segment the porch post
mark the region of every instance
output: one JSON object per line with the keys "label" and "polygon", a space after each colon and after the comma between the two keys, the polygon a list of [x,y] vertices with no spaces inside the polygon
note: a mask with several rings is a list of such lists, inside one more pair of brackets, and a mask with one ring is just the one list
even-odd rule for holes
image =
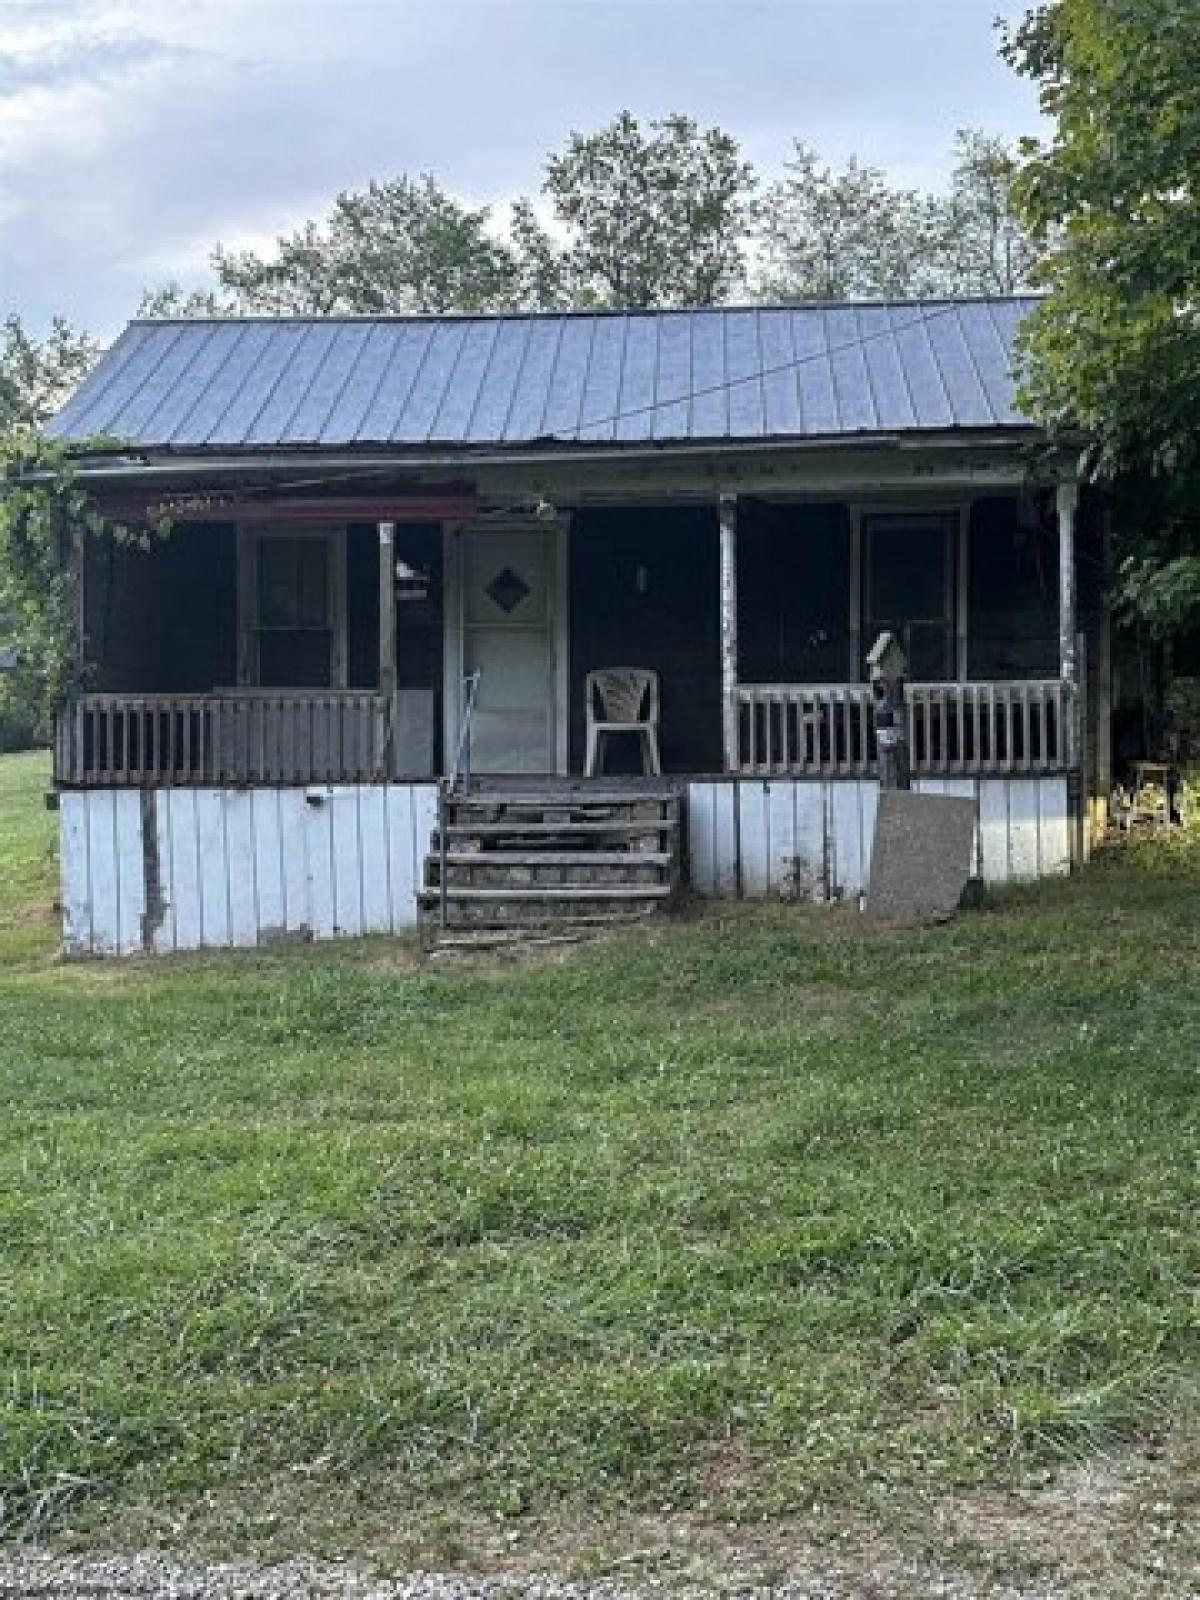
{"label": "porch post", "polygon": [[1065,476],[1058,484],[1056,494],[1059,553],[1059,656],[1060,676],[1065,692],[1066,752],[1069,768],[1077,766],[1080,746],[1080,722],[1079,665],[1077,626],[1075,542],[1075,527],[1079,496],[1078,482]]}
{"label": "porch post", "polygon": [[395,582],[395,522],[382,521],[378,524],[379,540],[378,581],[379,587],[379,690],[381,695],[389,700],[395,695],[397,680]]}
{"label": "porch post", "polygon": [[720,561],[720,634],[724,761],[725,771],[736,772],[739,766],[739,721],[736,695],[738,680],[737,605],[737,500],[734,494],[722,494],[719,499]]}
{"label": "porch post", "polygon": [[396,742],[399,736],[397,721],[396,603],[395,596],[395,522],[381,520],[378,524],[378,685],[382,710],[377,716],[377,758],[379,771],[386,779],[399,770]]}
{"label": "porch post", "polygon": [[1075,554],[1075,526],[1079,497],[1079,485],[1073,478],[1059,481],[1056,494],[1059,550],[1059,643],[1060,675],[1064,682],[1073,687],[1078,685]]}

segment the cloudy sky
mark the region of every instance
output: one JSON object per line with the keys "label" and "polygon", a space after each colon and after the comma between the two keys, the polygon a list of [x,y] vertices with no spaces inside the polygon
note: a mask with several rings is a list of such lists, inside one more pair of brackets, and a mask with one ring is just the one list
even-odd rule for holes
{"label": "cloudy sky", "polygon": [[837,162],[854,152],[909,182],[937,183],[946,173],[954,130],[967,124],[1012,137],[1037,125],[1033,93],[997,59],[993,19],[1023,9],[1007,0],[0,0],[0,314],[14,308],[39,328],[56,312],[107,337],[134,311],[143,289],[171,279],[200,283],[212,243],[260,245],[326,207],[337,190],[401,171],[434,170],[449,188],[479,203],[535,190],[541,158],[574,128],[593,129],[626,105],[644,117],[680,109],[734,132],[763,171],[777,167],[797,135]]}

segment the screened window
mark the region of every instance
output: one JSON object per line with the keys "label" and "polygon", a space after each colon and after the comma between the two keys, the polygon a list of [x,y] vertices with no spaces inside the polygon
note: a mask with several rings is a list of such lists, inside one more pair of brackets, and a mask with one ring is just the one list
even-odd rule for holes
{"label": "screened window", "polygon": [[327,688],[333,685],[334,622],[331,543],[327,538],[267,535],[260,538],[257,553],[257,641],[258,683],[265,688]]}
{"label": "screened window", "polygon": [[918,680],[946,680],[955,678],[953,601],[954,547],[958,524],[957,513],[907,513],[866,516],[864,526],[867,629],[864,650],[886,629],[900,640],[908,658],[911,676]]}

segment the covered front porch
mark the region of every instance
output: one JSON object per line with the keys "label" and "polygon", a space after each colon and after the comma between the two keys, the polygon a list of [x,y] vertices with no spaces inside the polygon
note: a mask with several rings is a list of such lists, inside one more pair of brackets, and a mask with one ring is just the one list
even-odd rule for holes
{"label": "covered front porch", "polygon": [[[900,637],[911,663],[908,710],[913,769],[918,775],[974,777],[1065,773],[1080,767],[1084,734],[1076,589],[1076,490],[1069,483],[1055,491],[839,496],[749,494],[564,506],[542,500],[535,512],[497,505],[433,521],[382,498],[335,522],[319,502],[226,522],[182,518],[169,539],[145,552],[106,545],[87,552],[82,583],[83,686],[59,722],[55,776],[62,787],[277,785],[390,782],[494,774],[580,775],[586,762],[588,673],[625,666],[654,673],[659,691],[658,739],[668,776],[868,778],[876,771],[874,717],[864,655],[884,627]],[[638,742],[611,740],[606,751],[607,776],[638,770]]]}

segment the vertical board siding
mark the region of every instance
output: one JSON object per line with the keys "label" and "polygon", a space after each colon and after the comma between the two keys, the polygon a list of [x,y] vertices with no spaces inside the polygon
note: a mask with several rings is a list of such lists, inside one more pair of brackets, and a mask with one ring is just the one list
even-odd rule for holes
{"label": "vertical board siding", "polygon": [[284,866],[284,843],[281,830],[278,790],[261,789],[252,792],[252,824],[255,861],[256,931],[258,943],[276,936],[287,926]]}
{"label": "vertical board siding", "polygon": [[865,785],[861,782],[830,783],[833,837],[832,846],[835,891],[843,897],[854,897],[865,890],[868,876],[871,841],[863,839],[861,795]]}
{"label": "vertical board siding", "polygon": [[[749,897],[798,895],[818,899],[855,896],[867,888],[879,790],[872,779],[771,779],[700,781],[688,785],[688,882],[699,896],[743,895]],[[1037,778],[922,778],[913,785],[920,792],[961,796],[975,800],[978,814],[974,868],[990,887],[1069,871],[1071,862],[1067,780],[1057,776]]]}
{"label": "vertical board siding", "polygon": [[979,783],[979,833],[981,874],[986,884],[1002,884],[1008,882],[1010,877],[1009,848],[1009,802],[1008,785],[1004,781],[984,780]]}
{"label": "vertical board siding", "polygon": [[1071,822],[1067,800],[1067,784],[1065,778],[1054,784],[1040,784],[1038,790],[1040,812],[1039,820],[1040,854],[1039,871],[1041,876],[1061,875],[1070,872],[1072,852]]}
{"label": "vertical board siding", "polygon": [[335,791],[326,805],[331,828],[331,884],[334,913],[334,933],[340,936],[358,936],[364,932],[363,911],[363,866],[359,822],[359,794],[354,788]]}
{"label": "vertical board siding", "polygon": [[201,909],[199,840],[195,791],[177,790],[158,794],[158,803],[169,815],[170,854],[164,864],[163,893],[171,908],[169,928],[165,923],[162,932],[164,950],[193,950],[201,948],[204,942]]}
{"label": "vertical board siding", "polygon": [[92,899],[89,857],[89,797],[84,793],[67,791],[60,796],[60,891],[63,925],[63,949],[68,956],[89,954],[94,946],[92,918]]}
{"label": "vertical board siding", "polygon": [[120,931],[119,853],[117,847],[115,821],[117,792],[107,791],[97,796],[97,804],[88,807],[86,824],[87,838],[87,855],[90,866],[89,890],[92,902],[92,945],[98,954],[114,954],[120,952]]}
{"label": "vertical board siding", "polygon": [[714,810],[716,783],[693,783],[688,787],[687,820],[687,843],[689,880],[694,893],[707,898],[716,894],[715,846],[714,841]]}
{"label": "vertical board siding", "polygon": [[365,933],[389,933],[393,926],[389,878],[387,872],[379,870],[380,864],[386,862],[388,855],[388,837],[385,793],[380,787],[360,789],[358,799],[361,848],[359,852],[361,924]]}
{"label": "vertical board siding", "polygon": [[[434,784],[387,784],[304,789],[156,790],[146,812],[137,790],[69,791],[59,802],[64,951],[72,955],[109,955],[262,945],[283,936],[320,938],[411,930],[417,923],[417,895],[438,811]],[[688,882],[700,896],[854,896],[867,886],[879,787],[873,780],[770,779],[692,781],[687,788]],[[1071,832],[1066,777],[920,779],[919,790],[973,796],[978,807],[977,866],[986,883],[1000,885],[1070,870]],[[157,910],[146,902],[149,884],[159,895]],[[143,840],[143,815],[153,836]]]}
{"label": "vertical board siding", "polygon": [[278,805],[284,914],[283,929],[286,936],[294,938],[307,938],[313,929],[305,839],[306,820],[308,809],[303,790],[283,789],[275,792]]}
{"label": "vertical board siding", "polygon": [[411,808],[411,824],[409,836],[411,850],[412,872],[411,885],[405,899],[400,902],[393,901],[394,926],[398,929],[402,925],[399,919],[404,918],[403,926],[411,926],[415,918],[416,895],[422,883],[425,857],[438,824],[438,795],[436,787],[429,785],[413,785],[408,788]]}
{"label": "vertical board siding", "polygon": [[386,874],[389,900],[394,928],[405,907],[413,903],[417,886],[414,874],[413,854],[408,841],[414,830],[413,792],[410,788],[394,787],[385,791]]}
{"label": "vertical board siding", "polygon": [[201,947],[219,948],[230,944],[229,874],[225,842],[225,796],[223,792],[198,790],[195,794],[195,818],[199,880]]}
{"label": "vertical board siding", "polygon": [[1039,785],[1036,779],[1012,780],[1008,790],[1008,876],[1011,881],[1030,881],[1039,876],[1041,862],[1040,835],[1042,811],[1039,801]]}
{"label": "vertical board siding", "polygon": [[162,791],[155,796],[156,857],[159,869],[160,914],[149,934],[155,953],[169,953],[177,947],[177,919],[175,898],[170,892],[170,867],[173,855],[170,796]]}
{"label": "vertical board siding", "polygon": [[257,945],[260,926],[258,900],[256,841],[253,811],[253,790],[224,795],[227,870],[229,887],[229,943],[236,948]]}
{"label": "vertical board siding", "polygon": [[[436,786],[395,784],[303,789],[155,790],[146,814],[152,833],[143,839],[143,794],[137,790],[64,791],[60,801],[61,880],[64,951],[73,956],[155,953],[270,944],[283,937],[316,938],[413,930],[417,922],[417,894],[437,815]],[[157,890],[156,915],[147,916],[147,884]]]}

